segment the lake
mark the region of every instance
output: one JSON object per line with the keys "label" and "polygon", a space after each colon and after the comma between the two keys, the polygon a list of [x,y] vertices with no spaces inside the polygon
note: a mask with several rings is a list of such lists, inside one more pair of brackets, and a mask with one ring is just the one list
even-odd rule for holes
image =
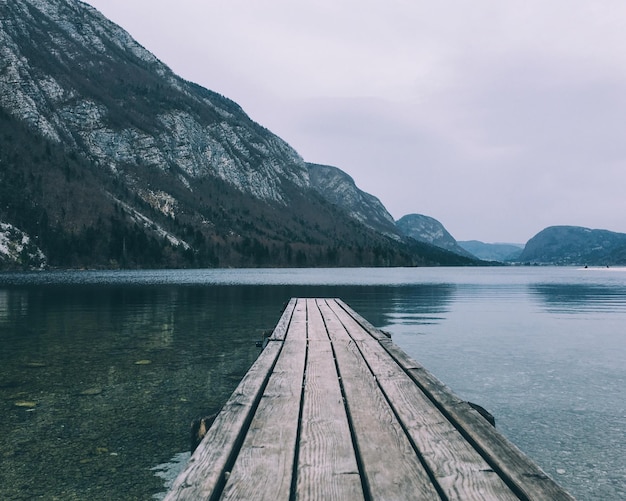
{"label": "lake", "polygon": [[626,500],[626,268],[504,267],[472,268],[85,271],[0,274],[0,499],[160,500],[169,481],[189,457],[189,424],[193,418],[218,411],[260,352],[255,343],[278,322],[283,306],[291,296],[339,297],[376,326],[391,333],[395,342],[461,397],[484,406],[496,417],[496,427],[579,500]]}

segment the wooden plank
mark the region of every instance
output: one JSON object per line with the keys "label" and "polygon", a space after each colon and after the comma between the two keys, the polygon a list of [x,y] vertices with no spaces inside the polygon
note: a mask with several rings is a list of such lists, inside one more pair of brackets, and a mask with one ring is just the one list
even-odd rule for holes
{"label": "wooden plank", "polygon": [[[225,474],[232,464],[250,421],[282,347],[282,342],[272,342],[266,347],[246,374],[218,415],[202,441],[192,456],[184,470],[180,473],[166,496],[164,501],[193,501],[203,499],[209,499],[212,494],[219,492],[225,481]],[[286,330],[289,324],[296,304],[294,299],[284,310],[278,325]]]}
{"label": "wooden plank", "polygon": [[336,370],[331,344],[324,325],[323,320],[314,300],[307,300],[308,329],[308,349],[299,454],[298,459],[296,499],[301,500],[363,500],[364,497],[346,412]]}
{"label": "wooden plank", "polygon": [[461,432],[472,446],[477,449],[494,470],[506,481],[521,499],[546,499],[557,501],[571,501],[575,499],[544,472],[544,471],[492,426],[475,410],[470,407],[468,403],[455,396],[449,388],[413,360],[396,345],[390,343],[385,347],[401,366],[406,364],[408,373],[430,399],[434,401],[446,416]]}
{"label": "wooden plank", "polygon": [[165,501],[194,501],[208,498],[224,481],[224,476],[236,453],[251,416],[252,412],[260,398],[262,389],[280,352],[281,343],[270,343],[263,351],[222,409],[183,471],[178,477],[165,498]]}
{"label": "wooden plank", "polygon": [[[380,343],[446,417],[463,435],[475,449],[479,451],[492,468],[500,475],[521,499],[548,499],[556,501],[570,501],[575,499],[555,482],[529,458],[485,420],[478,412],[470,407],[468,403],[460,399],[445,385],[391,341],[379,337]],[[340,300],[336,302],[357,319],[359,323],[370,332],[378,330]]]}
{"label": "wooden plank", "polygon": [[298,429],[306,353],[306,301],[298,299],[285,339],[281,353],[271,375],[231,473],[226,483],[221,499],[226,500],[236,500],[253,499],[261,501],[289,500],[290,495]]}
{"label": "wooden plank", "polygon": [[373,326],[370,322],[359,314],[348,305],[342,300],[338,298],[333,298],[332,302],[336,304],[347,313],[364,329],[374,338],[381,342],[390,340],[390,334],[385,333],[378,329]]}
{"label": "wooden plank", "polygon": [[274,329],[271,335],[268,339],[271,341],[277,340],[284,341],[289,325],[291,321],[291,317],[296,305],[297,299],[292,297],[289,302],[288,302],[278,323]]}
{"label": "wooden plank", "polygon": [[353,340],[357,343],[365,359],[376,377],[377,381],[430,471],[449,500],[485,501],[490,500],[515,500],[519,499],[461,434],[443,415],[381,345],[345,310],[333,301],[328,301],[329,306],[333,309]]}
{"label": "wooden plank", "polygon": [[266,500],[311,499],[397,499],[496,500],[530,499],[570,500],[574,499],[469,406],[362,317],[340,300],[295,299],[290,300],[266,347],[228,401],[167,496],[166,501],[178,500],[255,499]]}
{"label": "wooden plank", "polygon": [[415,453],[399,422],[384,397],[354,342],[348,335],[334,313],[323,300],[317,302],[324,319],[333,345],[346,400],[350,422],[359,460],[367,497],[371,499],[397,500],[420,499],[436,500],[440,498],[428,475]]}

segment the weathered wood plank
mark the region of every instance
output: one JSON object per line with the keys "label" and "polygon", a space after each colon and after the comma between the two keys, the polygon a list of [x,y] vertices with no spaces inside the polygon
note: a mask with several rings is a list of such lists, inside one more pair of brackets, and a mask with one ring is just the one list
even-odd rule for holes
{"label": "weathered wood plank", "polygon": [[[460,399],[444,384],[392,342],[384,339],[379,335],[380,343],[409,375],[425,394],[463,435],[473,447],[477,449],[489,464],[507,483],[520,498],[532,500],[547,499],[558,501],[570,501],[575,499],[555,482],[529,458],[485,420],[478,412],[470,407],[468,403]],[[379,331],[339,299],[338,304],[347,311],[367,330],[371,333]]]}
{"label": "weathered wood plank", "polygon": [[571,501],[575,499],[553,480],[537,465],[484,419],[478,412],[470,407],[468,403],[460,399],[445,385],[413,360],[396,345],[390,343],[386,348],[401,365],[409,367],[408,372],[411,377],[438,406],[446,416],[463,434],[470,444],[477,449],[494,470],[506,481],[521,499],[538,500]]}
{"label": "weathered wood plank", "polygon": [[485,501],[490,500],[515,500],[519,499],[491,468],[477,451],[469,444],[455,427],[449,422],[381,345],[351,316],[350,312],[343,309],[335,302],[328,300],[328,305],[333,309],[351,337],[357,344],[391,405],[435,479],[449,500]]}
{"label": "weathered wood plank", "polygon": [[296,305],[297,298],[291,298],[289,302],[288,302],[282,315],[268,340],[271,341],[279,340],[280,341],[284,341],[289,325],[291,321],[291,317]]}
{"label": "weathered wood plank", "polygon": [[[244,377],[218,415],[213,424],[196,450],[185,468],[177,478],[166,496],[164,501],[193,501],[207,499],[213,494],[218,493],[225,480],[225,472],[230,468],[265,386],[282,347],[282,343],[274,342],[266,347]],[[291,319],[296,302],[290,302],[283,312],[279,324],[287,328]]]}
{"label": "weathered wood plank", "polygon": [[178,477],[166,497],[165,501],[194,501],[208,498],[224,481],[224,475],[227,469],[247,428],[246,424],[256,403],[260,399],[262,388],[280,351],[280,343],[271,343],[266,347],[220,412],[183,471]]}
{"label": "weathered wood plank", "polygon": [[374,338],[381,342],[390,340],[390,333],[385,333],[375,327],[366,319],[348,305],[342,300],[338,298],[329,299],[336,304],[347,313],[364,329]]}
{"label": "weathered wood plank", "polygon": [[496,500],[574,499],[482,418],[479,414],[341,300],[291,299],[263,352],[228,401],[165,500],[258,499],[262,500],[315,499],[397,499]]}
{"label": "weathered wood plank", "polygon": [[300,500],[355,500],[364,499],[362,487],[345,408],[336,370],[331,344],[320,313],[314,300],[307,300],[308,326],[308,349],[298,467],[296,498]]}
{"label": "weathered wood plank", "polygon": [[306,300],[298,300],[285,339],[281,353],[271,375],[224,489],[221,500],[242,500],[253,499],[261,501],[289,500],[290,495],[296,450],[296,439],[298,430],[306,350]]}
{"label": "weathered wood plank", "polygon": [[358,456],[362,465],[361,472],[366,490],[366,495],[374,499],[397,500],[420,499],[436,500],[440,498],[428,475],[415,453],[399,422],[384,397],[354,342],[348,335],[334,313],[324,301],[319,301],[318,305],[326,324],[333,345],[339,368],[339,374],[342,382]]}

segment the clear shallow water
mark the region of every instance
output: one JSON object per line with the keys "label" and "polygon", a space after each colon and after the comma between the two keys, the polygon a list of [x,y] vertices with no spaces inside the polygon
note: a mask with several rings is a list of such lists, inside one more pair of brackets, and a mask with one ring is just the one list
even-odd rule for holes
{"label": "clear shallow water", "polygon": [[220,408],[259,353],[254,342],[277,323],[282,305],[292,296],[339,296],[375,325],[392,333],[394,341],[462,397],[483,405],[496,416],[497,427],[580,500],[626,499],[626,269],[523,268],[420,268],[416,269],[131,271],[109,272],[55,272],[0,275],[0,499],[149,499],[163,491],[168,471],[176,469],[188,448],[188,425],[193,418]]}

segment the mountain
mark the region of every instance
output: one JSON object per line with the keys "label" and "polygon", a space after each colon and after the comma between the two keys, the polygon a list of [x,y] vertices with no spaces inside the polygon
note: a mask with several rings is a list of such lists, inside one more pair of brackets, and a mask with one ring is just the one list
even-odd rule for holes
{"label": "mountain", "polygon": [[497,261],[501,262],[512,261],[517,261],[519,256],[524,248],[523,244],[489,243],[485,243],[474,240],[469,241],[458,241],[458,244],[473,255],[485,261]]}
{"label": "mountain", "polygon": [[456,240],[452,236],[438,220],[428,216],[417,214],[411,214],[401,217],[396,223],[397,227],[403,235],[410,237],[418,241],[428,243],[462,256],[475,259],[476,257],[458,244]]}
{"label": "mountain", "polygon": [[395,239],[400,239],[400,233],[393,218],[378,198],[359,189],[356,185],[352,177],[336,167],[307,163],[310,181],[313,187],[328,201],[345,211],[350,217],[379,232]]}
{"label": "mountain", "polygon": [[26,251],[7,245],[0,266],[41,266],[42,261],[53,267],[331,266],[461,264],[457,256],[426,246],[403,241],[386,229],[384,212],[363,192],[348,212],[320,195],[322,179],[312,169],[287,143],[254,121],[233,101],[182,79],[98,11],[77,0],[0,0],[0,221],[5,242],[29,239]]}
{"label": "mountain", "polygon": [[391,215],[378,198],[359,189],[351,176],[336,167],[311,163],[307,163],[311,185],[323,198],[352,219],[379,233],[396,241],[404,243],[420,255],[428,257],[432,262],[436,261],[453,265],[474,265],[478,262],[475,257],[463,252],[459,253],[425,239],[414,239],[407,235],[399,228]]}
{"label": "mountain", "polygon": [[45,267],[46,259],[42,251],[31,241],[30,237],[10,224],[0,222],[0,269],[14,267],[24,267],[41,268]]}
{"label": "mountain", "polygon": [[543,264],[604,266],[609,265],[626,265],[626,234],[599,229],[592,229],[574,226],[552,226],[543,230],[529,240],[518,260],[524,262]]}

